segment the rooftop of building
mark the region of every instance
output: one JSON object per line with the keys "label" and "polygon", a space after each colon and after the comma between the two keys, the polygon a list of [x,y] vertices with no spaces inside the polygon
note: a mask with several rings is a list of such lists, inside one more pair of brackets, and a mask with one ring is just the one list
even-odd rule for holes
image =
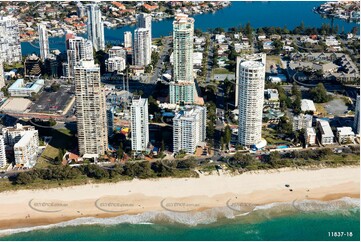
{"label": "rooftop of building", "polygon": [[28,125],[23,125],[19,123],[17,123],[12,127],[7,127],[3,128],[6,129],[6,130],[11,132],[12,131],[19,131],[26,130],[24,131],[30,130],[34,130],[34,126]]}
{"label": "rooftop of building", "polygon": [[316,111],[316,109],[313,101],[308,99],[302,99],[301,102],[301,110],[304,111]]}
{"label": "rooftop of building", "polygon": [[185,120],[187,119],[191,120],[192,119],[200,112],[204,111],[206,108],[207,107],[199,106],[192,106],[188,105],[190,106],[186,106],[181,110],[176,113],[174,118],[177,119],[181,119]]}
{"label": "rooftop of building", "polygon": [[141,98],[141,96],[136,95],[134,96],[133,97],[132,102],[132,106],[146,106],[147,104],[148,99],[146,98]]}
{"label": "rooftop of building", "polygon": [[94,60],[88,60],[83,59],[79,61],[81,62],[74,68],[90,68],[99,69],[99,65],[94,63]]}
{"label": "rooftop of building", "polygon": [[32,55],[28,55],[25,60],[26,61],[30,61],[28,60],[33,61],[37,61],[41,59],[36,55],[34,54],[30,54]]}
{"label": "rooftop of building", "polygon": [[334,135],[330,126],[329,122],[325,120],[319,119],[317,119],[317,121],[321,130],[320,130],[322,134],[323,135],[331,137],[331,136],[333,137]]}
{"label": "rooftop of building", "polygon": [[304,114],[302,113],[296,116],[294,116],[295,121],[296,120],[301,119],[308,120],[312,120],[313,118],[313,116],[308,114]]}
{"label": "rooftop of building", "polygon": [[265,89],[264,92],[271,94],[278,94],[278,90],[276,89]]}
{"label": "rooftop of building", "polygon": [[123,50],[123,47],[119,46],[112,46],[111,49],[108,50]]}
{"label": "rooftop of building", "polygon": [[352,127],[338,127],[337,129],[337,133],[342,136],[345,135],[355,135],[353,131],[352,132]]}
{"label": "rooftop of building", "polygon": [[21,98],[8,98],[5,102],[0,108],[1,111],[6,112],[11,112],[22,113],[26,111],[27,109],[32,103],[29,99]]}
{"label": "rooftop of building", "polygon": [[29,91],[34,90],[34,91],[38,89],[40,87],[44,86],[44,81],[43,79],[39,79],[34,82],[32,82],[24,83],[24,79],[17,79],[9,88],[8,90],[10,91],[19,90],[27,90]]}
{"label": "rooftop of building", "polygon": [[1,16],[0,14],[0,21],[1,21],[15,20],[17,19],[12,16]]}
{"label": "rooftop of building", "polygon": [[258,61],[254,61],[250,60],[251,61],[246,61],[241,63],[241,66],[245,68],[263,68],[264,66],[264,64]]}
{"label": "rooftop of building", "polygon": [[194,23],[194,19],[187,16],[189,15],[186,14],[177,14],[175,17],[173,24],[186,23]]}
{"label": "rooftop of building", "polygon": [[27,132],[21,137],[21,138],[14,146],[14,148],[18,148],[23,147],[27,145],[31,142],[34,135],[34,132],[38,132],[34,130],[31,131]]}

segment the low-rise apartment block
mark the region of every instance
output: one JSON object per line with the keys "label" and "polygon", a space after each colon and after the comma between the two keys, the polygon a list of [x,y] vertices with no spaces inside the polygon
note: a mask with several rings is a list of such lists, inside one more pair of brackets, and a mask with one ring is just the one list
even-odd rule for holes
{"label": "low-rise apartment block", "polygon": [[322,145],[333,144],[334,142],[334,135],[328,121],[320,119],[317,119],[317,127],[319,134],[319,139]]}
{"label": "low-rise apartment block", "polygon": [[178,152],[182,150],[188,153],[193,154],[198,146],[201,145],[201,142],[204,142],[206,137],[206,107],[196,106],[186,106],[185,109],[178,112],[173,119],[173,151]]}
{"label": "low-rise apartment block", "polygon": [[350,142],[352,142],[355,137],[355,133],[352,131],[352,127],[338,127],[337,130],[336,134],[337,140],[340,144]]}
{"label": "low-rise apartment block", "polygon": [[6,149],[14,152],[15,165],[23,167],[27,167],[29,168],[33,167],[36,163],[38,153],[39,141],[38,131],[32,126],[24,125],[24,126],[18,123],[13,127],[7,127],[2,129],[2,133],[5,146],[6,144]]}
{"label": "low-rise apartment block", "polygon": [[313,117],[314,116],[305,114],[307,115],[301,113],[300,115],[296,116],[293,117],[293,129],[294,131],[308,128],[312,127],[312,123]]}
{"label": "low-rise apartment block", "polygon": [[312,145],[316,144],[316,133],[314,128],[312,127],[308,127],[307,129],[306,127],[305,134],[305,140],[307,145]]}

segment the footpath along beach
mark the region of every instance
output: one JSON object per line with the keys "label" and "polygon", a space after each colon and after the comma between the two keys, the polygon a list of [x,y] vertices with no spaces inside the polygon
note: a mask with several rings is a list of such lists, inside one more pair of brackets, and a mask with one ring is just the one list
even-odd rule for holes
{"label": "footpath along beach", "polygon": [[329,168],[313,170],[301,169],[286,169],[267,171],[247,172],[241,175],[203,175],[199,178],[166,178],[147,180],[136,179],[112,184],[92,184],[70,187],[45,190],[25,190],[2,192],[0,202],[0,235],[8,234],[10,229],[39,226],[53,224],[71,220],[82,217],[105,218],[128,214],[137,214],[152,211],[164,211],[196,213],[203,210],[215,208],[228,208],[234,212],[243,213],[250,212],[258,206],[272,203],[291,202],[295,204],[299,201],[308,200],[329,201],[347,197],[359,199],[360,181],[360,166],[351,167]]}

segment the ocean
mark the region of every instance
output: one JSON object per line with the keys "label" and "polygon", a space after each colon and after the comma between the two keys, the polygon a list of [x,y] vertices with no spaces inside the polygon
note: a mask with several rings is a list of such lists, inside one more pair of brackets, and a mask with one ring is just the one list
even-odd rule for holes
{"label": "ocean", "polygon": [[[204,240],[208,241],[225,240],[276,240],[283,241],[306,240],[335,240],[360,241],[360,218],[359,199],[344,198],[328,202],[317,202],[305,201],[296,203],[277,203],[255,207],[253,211],[245,214],[238,214],[228,208],[216,208],[194,213],[156,212],[148,212],[137,215],[125,215],[113,218],[100,219],[96,218],[82,218],[54,225],[5,231],[0,231],[0,235],[5,232],[11,234],[0,238],[0,240],[34,240],[38,241],[47,240],[123,240],[131,241],[136,240],[152,241],[157,240]],[[332,237],[336,235],[343,233],[343,237]]]}
{"label": "ocean", "polygon": [[[298,205],[286,203],[273,204],[257,207],[251,212],[247,214],[240,214],[228,208],[218,208],[195,213],[157,212],[148,212],[137,215],[125,215],[113,218],[100,219],[96,218],[82,218],[53,225],[8,230],[0,232],[7,235],[0,237],[0,240],[141,240],[249,240],[280,240],[284,241],[303,240],[345,240],[360,241],[360,218],[359,199],[350,199],[344,198],[340,205],[339,201],[334,202],[304,203]],[[313,7],[319,6],[323,2],[232,2],[232,6],[213,13],[195,16],[195,27],[205,31],[209,28],[221,27],[226,28],[247,24],[249,21],[253,27],[278,26],[286,26],[291,29],[297,26],[303,21],[306,26],[320,27],[322,23],[331,23],[330,19],[325,19],[312,11]],[[106,43],[119,44],[123,41],[123,31],[133,31],[135,26],[128,26],[117,29],[105,29]],[[154,38],[171,34],[172,28],[172,18],[153,23],[152,33]],[[66,48],[64,37],[58,37],[49,39],[51,49],[58,49],[62,51]],[[39,51],[35,43],[22,42],[22,50],[24,55]],[[354,26],[359,26],[355,23],[349,23],[334,19],[334,25],[339,25],[339,30],[351,31]],[[344,233],[342,237],[333,237],[336,232]]]}
{"label": "ocean", "polygon": [[[195,20],[195,29],[199,29],[206,31],[210,28],[222,27],[226,30],[231,27],[235,27],[240,25],[244,26],[249,22],[253,28],[274,26],[275,27],[282,27],[287,26],[290,30],[300,25],[303,20],[305,26],[316,27],[321,27],[322,23],[331,24],[331,19],[323,18],[318,14],[313,12],[313,8],[318,6],[325,2],[305,1],[259,1],[255,2],[247,1],[240,1],[238,2],[232,2],[230,6],[213,13],[202,14],[193,16]],[[134,32],[136,26],[125,26],[121,28],[105,28],[105,42],[114,45],[119,45],[124,42],[123,35],[125,31],[130,31]],[[173,18],[152,22],[152,37],[157,38],[163,36],[167,36],[172,34],[172,26]],[[57,49],[61,51],[65,51],[65,36],[49,38],[50,49]],[[26,42],[21,43],[23,56],[34,52],[39,54],[39,44],[36,42],[32,43]],[[355,23],[350,23],[338,19],[334,19],[334,26],[338,26],[339,32],[343,29],[347,32],[351,31],[353,27],[360,27]]]}

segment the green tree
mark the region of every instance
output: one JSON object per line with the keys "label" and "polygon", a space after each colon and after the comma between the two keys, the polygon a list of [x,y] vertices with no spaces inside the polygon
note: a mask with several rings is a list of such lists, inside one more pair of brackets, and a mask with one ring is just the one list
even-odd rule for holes
{"label": "green tree", "polygon": [[301,100],[300,96],[296,96],[296,97],[293,103],[293,111],[295,115],[296,113],[296,115],[301,113],[302,109],[301,111]]}
{"label": "green tree", "polygon": [[95,63],[100,65],[100,68],[101,74],[104,74],[106,69],[105,66],[105,61],[107,58],[107,53],[106,53],[102,50],[97,51],[97,53],[94,49],[93,54],[94,52],[94,61]]}
{"label": "green tree", "polygon": [[92,178],[99,179],[107,178],[109,177],[109,173],[105,170],[97,165],[93,164],[87,165],[85,169],[87,176]]}
{"label": "green tree", "polygon": [[282,51],[283,47],[283,42],[280,40],[274,40],[272,43],[272,44],[274,47],[273,53],[274,52],[276,54],[278,54]]}
{"label": "green tree", "polygon": [[282,34],[289,34],[290,32],[287,28],[287,26],[284,26],[282,30]]}
{"label": "green tree", "polygon": [[173,173],[174,170],[168,166],[163,164],[163,162],[158,161],[151,163],[151,169],[156,173],[158,177],[166,177],[171,176],[175,173]]}
{"label": "green tree", "polygon": [[32,182],[32,177],[26,172],[21,172],[21,174],[20,172],[16,178],[15,183],[17,184],[24,185],[28,184]]}
{"label": "green tree", "polygon": [[1,89],[1,90],[4,94],[4,96],[9,97],[9,93],[7,87],[6,86],[2,88]]}
{"label": "green tree", "polygon": [[143,161],[145,162],[126,163],[124,166],[124,175],[126,175],[132,177],[147,178],[154,177],[154,172],[151,168],[151,166],[149,162],[147,161]]}
{"label": "green tree", "polygon": [[151,54],[151,64],[154,68],[156,66],[158,62],[160,57],[158,52],[157,51],[153,51]]}
{"label": "green tree", "polygon": [[222,28],[220,27],[218,27],[214,29],[213,33],[216,34],[220,34],[226,31]]}
{"label": "green tree", "polygon": [[301,92],[297,84],[295,82],[292,86],[291,92],[293,96],[301,96]]}
{"label": "green tree", "polygon": [[238,152],[232,157],[234,158],[230,161],[231,163],[232,164],[238,167],[245,168],[249,167],[255,164],[256,160],[255,159],[252,155],[247,154],[243,154],[239,152]]}
{"label": "green tree", "polygon": [[233,44],[232,44],[230,45],[229,46],[228,55],[228,59],[232,61],[235,61],[237,57],[237,51],[236,53],[235,48]]}
{"label": "green tree", "polygon": [[252,34],[253,30],[250,24],[250,22],[248,22],[245,27],[245,35],[249,36],[250,35]]}
{"label": "green tree", "polygon": [[40,95],[35,92],[32,92],[31,95],[30,100],[34,102],[38,100],[39,96]]}
{"label": "green tree", "polygon": [[120,142],[119,148],[117,152],[118,158],[118,159],[122,159],[124,154],[123,145],[123,144],[124,143]]}
{"label": "green tree", "polygon": [[195,29],[194,32],[195,35],[199,37],[202,36],[203,33],[201,29]]}
{"label": "green tree", "polygon": [[191,159],[186,159],[188,160],[181,160],[177,162],[177,166],[175,166],[179,169],[190,169],[195,167],[195,161]]}
{"label": "green tree", "polygon": [[151,64],[150,64],[146,66],[145,67],[144,72],[147,73],[151,73],[151,72],[153,68]]}
{"label": "green tree", "polygon": [[227,146],[228,146],[231,140],[232,131],[229,125],[228,124],[225,128],[224,133],[224,141]]}
{"label": "green tree", "polygon": [[213,138],[215,130],[216,114],[216,105],[212,102],[208,102],[207,105],[207,125],[206,129],[207,137],[211,139]]}
{"label": "green tree", "polygon": [[326,89],[322,83],[318,83],[315,87],[310,90],[310,93],[313,101],[317,103],[322,103],[330,101],[332,98],[332,96],[327,94],[327,90]]}
{"label": "green tree", "polygon": [[56,82],[53,82],[50,88],[52,92],[56,92],[60,89],[60,85]]}
{"label": "green tree", "polygon": [[161,111],[160,110],[160,109],[156,99],[152,96],[149,96],[148,100],[149,106],[148,105],[148,110],[150,114],[154,114]]}
{"label": "green tree", "polygon": [[50,118],[49,121],[48,121],[50,126],[55,126],[57,124],[56,120],[55,120],[52,118]]}
{"label": "green tree", "polygon": [[281,117],[277,127],[277,130],[279,133],[288,135],[292,134],[292,124],[291,124],[286,116],[282,116],[284,117]]}

